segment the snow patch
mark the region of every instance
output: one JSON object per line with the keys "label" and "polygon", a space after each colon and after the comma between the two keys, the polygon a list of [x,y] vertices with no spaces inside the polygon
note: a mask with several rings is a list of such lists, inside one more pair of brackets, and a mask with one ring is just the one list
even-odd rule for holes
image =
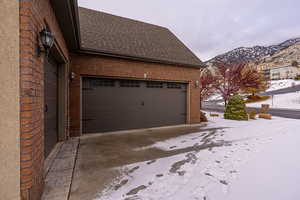
{"label": "snow patch", "polygon": [[[247,168],[248,165],[257,165],[257,163],[252,161],[258,158],[262,161],[268,160],[267,155],[259,153],[271,146],[274,140],[281,141],[288,133],[290,141],[295,137],[300,138],[296,131],[299,126],[299,120],[295,120],[275,117],[271,120],[267,120],[261,119],[249,121],[236,121],[226,120],[221,117],[209,118],[209,123],[206,124],[205,131],[177,137],[163,142],[159,142],[151,146],[167,151],[178,151],[179,153],[172,156],[160,158],[153,161],[147,161],[128,165],[118,168],[124,173],[114,181],[102,192],[98,196],[95,200],[114,200],[118,199],[135,200],[181,200],[185,199],[206,200],[214,199],[219,200],[227,199],[230,195],[236,194],[238,188],[235,183],[241,175],[247,174],[249,179],[248,182],[256,182],[251,177],[253,170]],[[245,199],[242,193],[235,198],[228,198],[228,199],[235,200]],[[252,187],[260,188],[261,184],[257,184]],[[251,199],[261,199],[258,196]],[[177,146],[172,149],[169,148],[172,146]],[[248,188],[244,185],[244,191]],[[296,183],[294,187],[298,188]]]}
{"label": "snow patch", "polygon": [[292,109],[300,109],[300,92],[296,92],[294,93],[289,93],[285,94],[275,95],[269,99],[268,100],[256,103],[251,103],[247,104],[247,106],[252,107],[261,107],[262,104],[269,104],[271,108],[275,108]]}
{"label": "snow patch", "polygon": [[289,79],[285,80],[278,80],[270,81],[270,87],[267,91],[267,92],[277,90],[286,88],[291,87],[296,85],[300,85],[300,81],[293,80]]}

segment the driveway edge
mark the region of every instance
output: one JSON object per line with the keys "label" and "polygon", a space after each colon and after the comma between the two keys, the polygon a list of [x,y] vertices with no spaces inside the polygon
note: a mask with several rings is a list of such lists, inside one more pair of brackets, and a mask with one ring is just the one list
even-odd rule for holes
{"label": "driveway edge", "polygon": [[45,178],[45,189],[41,200],[68,200],[70,189],[71,187],[74,170],[79,143],[79,138],[72,138],[62,144],[61,148],[57,154],[49,171],[47,176]]}

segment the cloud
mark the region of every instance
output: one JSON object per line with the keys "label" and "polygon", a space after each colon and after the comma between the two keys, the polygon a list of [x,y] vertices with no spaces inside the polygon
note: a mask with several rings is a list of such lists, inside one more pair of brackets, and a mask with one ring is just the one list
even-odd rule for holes
{"label": "cloud", "polygon": [[278,43],[288,39],[300,36],[300,11],[299,13],[300,4],[300,0],[253,0],[249,1],[239,0],[190,0],[186,1],[178,0],[129,0],[125,1],[115,0],[79,0],[79,6],[86,7],[138,20],[167,27],[173,32],[192,50],[203,60],[209,59],[217,55],[241,46],[268,45]]}

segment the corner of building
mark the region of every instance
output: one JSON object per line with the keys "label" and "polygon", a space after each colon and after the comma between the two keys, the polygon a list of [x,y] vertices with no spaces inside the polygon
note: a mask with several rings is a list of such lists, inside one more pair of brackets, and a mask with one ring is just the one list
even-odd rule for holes
{"label": "corner of building", "polygon": [[11,199],[16,200],[20,199],[20,121],[19,116],[20,112],[19,99],[19,1],[1,0],[0,13],[1,22],[0,25],[0,37],[1,41],[0,56],[0,89],[1,93],[0,98],[0,103],[1,107],[0,112],[0,126],[1,130],[0,149],[0,157],[1,161],[0,168],[0,199]]}

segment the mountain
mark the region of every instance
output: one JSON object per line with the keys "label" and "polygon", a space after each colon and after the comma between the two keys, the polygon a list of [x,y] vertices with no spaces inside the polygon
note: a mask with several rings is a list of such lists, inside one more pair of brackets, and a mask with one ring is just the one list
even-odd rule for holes
{"label": "mountain", "polygon": [[272,56],[277,53],[299,42],[300,42],[300,38],[293,38],[295,39],[290,39],[281,43],[277,45],[265,46],[244,47],[242,47],[238,48],[223,54],[219,55],[208,61],[206,63],[208,66],[212,66],[214,62],[219,61],[224,62],[230,64],[244,61],[247,62],[258,62],[263,58]]}
{"label": "mountain", "polygon": [[258,62],[258,66],[262,66],[261,67],[265,66],[269,67],[284,66],[292,65],[292,63],[296,61],[299,63],[300,63],[300,42],[299,42],[282,49],[282,50],[277,52],[271,56],[265,57],[263,58]]}

